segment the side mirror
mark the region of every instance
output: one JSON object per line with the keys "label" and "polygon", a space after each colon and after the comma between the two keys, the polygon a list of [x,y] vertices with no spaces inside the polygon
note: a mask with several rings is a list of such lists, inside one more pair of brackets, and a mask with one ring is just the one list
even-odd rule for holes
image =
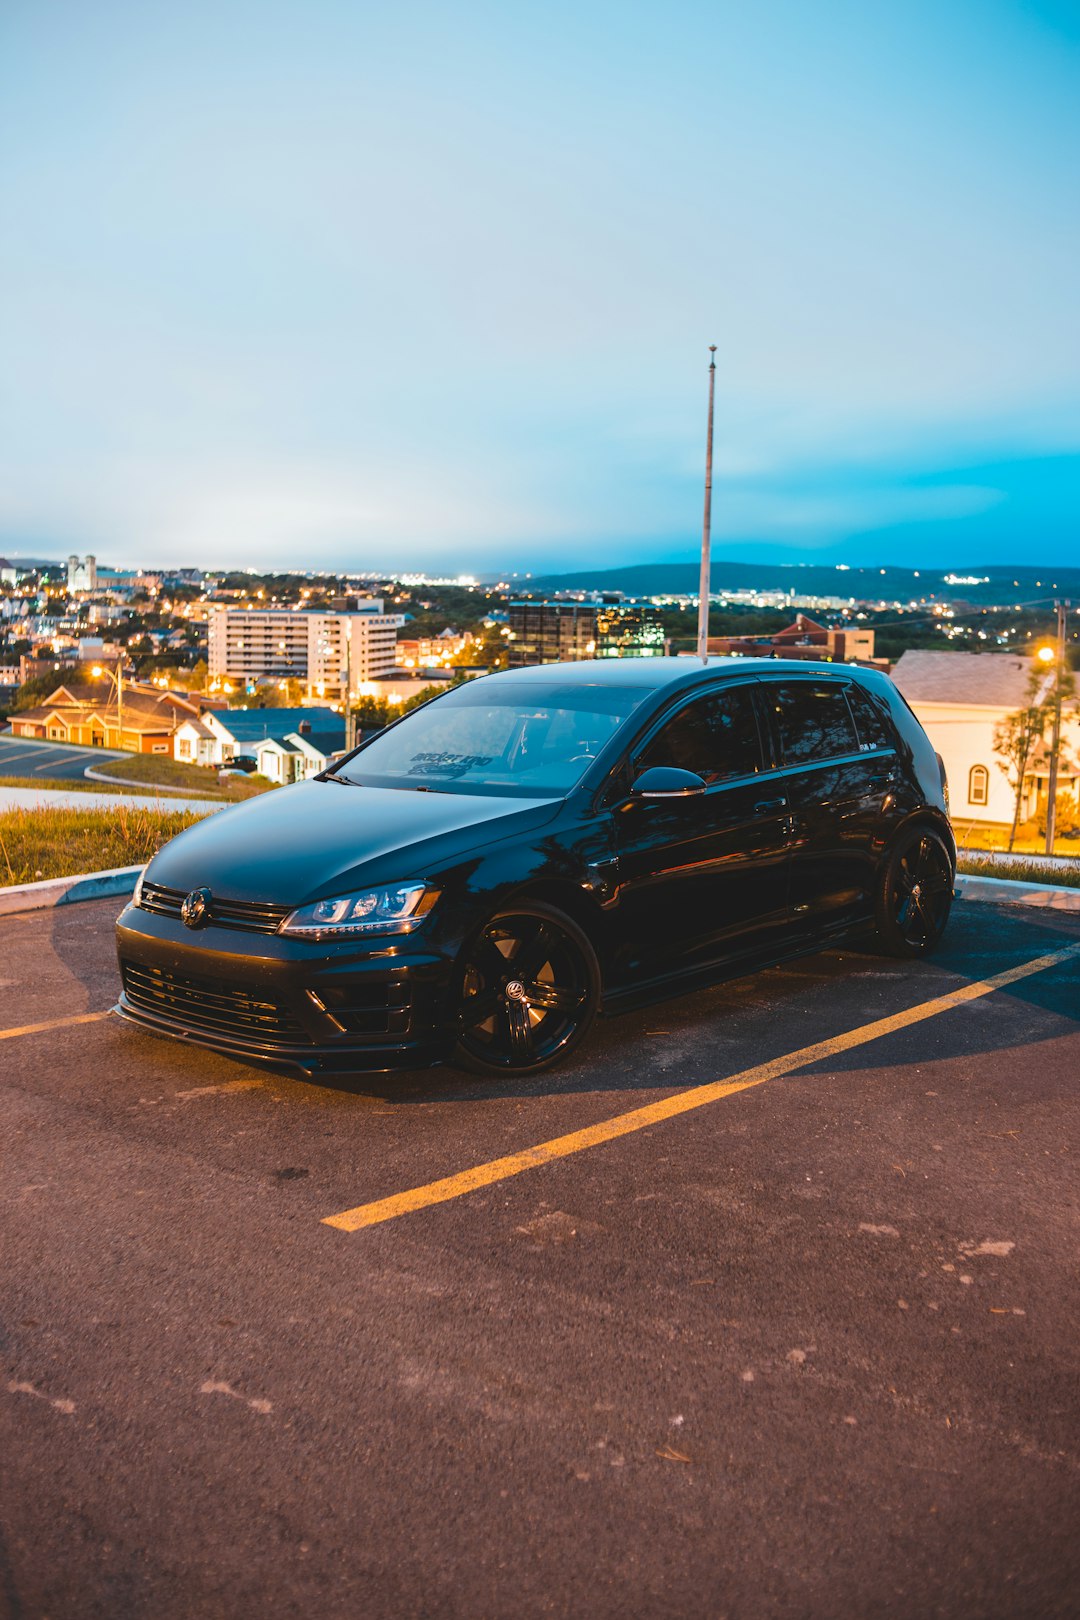
{"label": "side mirror", "polygon": [[633,783],[630,791],[633,798],[655,799],[678,798],[702,794],[707,790],[703,779],[695,773],[677,768],[656,766],[645,770]]}

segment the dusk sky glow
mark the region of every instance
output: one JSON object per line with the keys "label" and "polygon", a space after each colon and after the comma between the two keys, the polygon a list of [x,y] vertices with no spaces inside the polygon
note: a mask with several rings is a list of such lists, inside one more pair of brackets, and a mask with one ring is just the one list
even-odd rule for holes
{"label": "dusk sky glow", "polygon": [[0,412],[0,551],[52,555],[91,549],[113,564],[535,570],[693,557],[700,535],[707,344],[719,344],[714,553],[753,559],[928,564],[1080,562],[1080,328],[1076,301],[1080,14],[1072,4],[908,0],[902,5],[735,3],[364,4],[362,0],[192,0],[187,4],[8,0],[0,29],[5,384]]}

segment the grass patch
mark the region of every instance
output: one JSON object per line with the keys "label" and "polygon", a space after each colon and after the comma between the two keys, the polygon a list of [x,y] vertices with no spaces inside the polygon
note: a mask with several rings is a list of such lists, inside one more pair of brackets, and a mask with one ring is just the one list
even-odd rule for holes
{"label": "grass patch", "polygon": [[247,777],[227,778],[225,784],[219,783],[217,769],[176,760],[168,756],[139,754],[119,759],[102,760],[100,768],[105,774],[133,784],[176,788],[195,791],[204,796],[234,802],[252,797],[275,785],[266,778],[257,774]]}
{"label": "grass patch", "polygon": [[121,805],[114,810],[65,808],[55,809],[12,810],[0,813],[0,885],[18,884],[146,863],[170,838],[203,818],[204,812],[159,813]]}
{"label": "grass patch", "polygon": [[957,867],[959,873],[975,876],[1074,888],[1080,888],[1080,862],[1069,864],[1033,859],[1002,861],[994,859],[993,854],[967,854],[960,852]]}

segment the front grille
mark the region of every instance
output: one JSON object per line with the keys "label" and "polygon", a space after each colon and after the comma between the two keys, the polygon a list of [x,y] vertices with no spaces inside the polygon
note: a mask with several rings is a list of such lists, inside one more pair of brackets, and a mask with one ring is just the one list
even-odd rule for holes
{"label": "front grille", "polygon": [[360,980],[349,984],[326,986],[307,992],[317,1006],[329,1013],[346,1033],[364,1036],[402,1036],[409,1032],[411,1016],[411,992],[407,979],[401,976],[387,979]]}
{"label": "front grille", "polygon": [[177,975],[159,968],[121,961],[121,972],[125,995],[134,1008],[194,1030],[227,1036],[246,1033],[272,1044],[310,1044],[311,1038],[292,1013],[275,1001],[244,986],[213,979]]}
{"label": "front grille", "polygon": [[[293,908],[264,902],[237,901],[212,896],[209,911],[209,919],[212,924],[239,931],[275,934]],[[153,914],[179,919],[182,904],[187,892],[144,881],[139,901],[139,907]]]}

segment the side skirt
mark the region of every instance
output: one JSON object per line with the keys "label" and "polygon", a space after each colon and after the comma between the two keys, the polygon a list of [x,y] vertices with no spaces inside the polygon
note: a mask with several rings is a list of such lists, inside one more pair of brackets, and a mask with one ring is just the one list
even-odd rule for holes
{"label": "side skirt", "polygon": [[866,939],[873,931],[873,921],[868,918],[855,923],[849,923],[821,931],[796,943],[781,952],[772,949],[729,958],[688,972],[663,976],[603,991],[599,1011],[602,1016],[620,1016],[644,1005],[651,1005],[759,972],[791,960],[814,955],[840,942]]}

